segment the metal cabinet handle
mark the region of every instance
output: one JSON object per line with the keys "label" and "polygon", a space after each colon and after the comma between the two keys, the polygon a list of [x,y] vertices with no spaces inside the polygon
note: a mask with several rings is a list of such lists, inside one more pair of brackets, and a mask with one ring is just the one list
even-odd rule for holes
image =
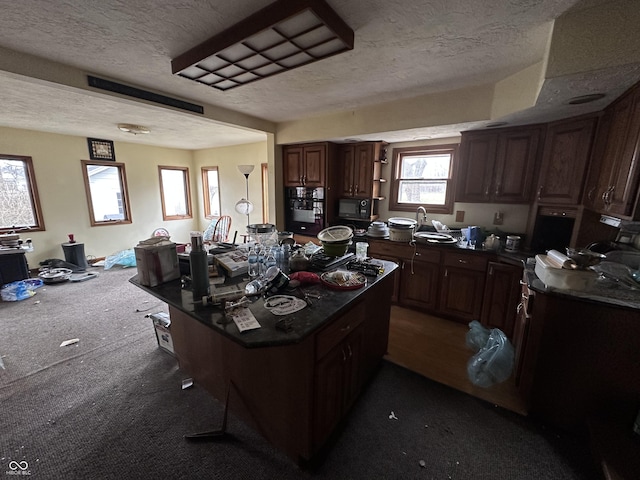
{"label": "metal cabinet handle", "polygon": [[353,354],[352,350],[350,346],[350,344],[347,345],[349,355],[347,356],[352,357],[353,355]]}
{"label": "metal cabinet handle", "polygon": [[542,185],[540,185],[538,190],[537,195],[538,200],[541,200],[542,190],[543,192],[544,186]]}
{"label": "metal cabinet handle", "polygon": [[587,199],[591,202],[593,202],[593,195],[596,189],[596,187],[592,187],[587,194]]}
{"label": "metal cabinet handle", "polygon": [[487,185],[485,189],[484,196],[487,197],[489,196],[490,186],[491,185]]}
{"label": "metal cabinet handle", "polygon": [[495,195],[498,196],[501,194],[501,184],[497,184],[496,187],[495,191]]}
{"label": "metal cabinet handle", "polygon": [[524,307],[524,303],[522,302],[521,302],[517,305],[517,312],[519,315]]}
{"label": "metal cabinet handle", "polygon": [[344,348],[342,348],[341,351],[343,355],[343,362],[346,362],[347,356],[346,356]]}
{"label": "metal cabinet handle", "polygon": [[352,328],[351,327],[349,323],[348,325],[342,328],[341,329],[342,332],[348,331]]}
{"label": "metal cabinet handle", "polygon": [[355,192],[357,193],[358,191],[358,184],[355,184],[354,191]]}
{"label": "metal cabinet handle", "polygon": [[470,262],[467,261],[462,259],[458,259],[458,262],[462,264],[466,264]]}

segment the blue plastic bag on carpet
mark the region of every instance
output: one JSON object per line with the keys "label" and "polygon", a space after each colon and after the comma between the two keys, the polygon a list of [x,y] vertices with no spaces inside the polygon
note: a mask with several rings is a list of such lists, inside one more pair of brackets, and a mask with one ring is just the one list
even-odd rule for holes
{"label": "blue plastic bag on carpet", "polygon": [[106,270],[110,268],[115,265],[120,265],[124,267],[131,267],[136,265],[135,253],[133,249],[127,249],[108,256],[105,258],[104,269]]}
{"label": "blue plastic bag on carpet", "polygon": [[43,285],[43,281],[40,279],[27,279],[25,280],[16,281],[5,285],[0,289],[0,296],[3,301],[19,301],[27,299],[36,294],[35,290]]}

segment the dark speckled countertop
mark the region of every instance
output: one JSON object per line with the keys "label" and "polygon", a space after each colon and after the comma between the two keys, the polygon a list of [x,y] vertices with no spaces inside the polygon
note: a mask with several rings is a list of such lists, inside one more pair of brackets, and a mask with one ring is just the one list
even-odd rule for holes
{"label": "dark speckled countertop", "polygon": [[527,264],[525,270],[528,286],[533,290],[540,293],[549,294],[574,299],[579,301],[592,302],[637,310],[640,310],[640,284],[634,289],[623,286],[616,282],[602,277],[598,278],[593,287],[582,291],[566,289],[560,289],[546,286],[538,277],[535,273],[535,264]]}
{"label": "dark speckled countertop", "polygon": [[[561,289],[546,286],[535,274],[535,252],[524,251],[508,252],[501,248],[497,251],[478,249],[470,249],[453,245],[434,245],[422,243],[418,243],[418,248],[425,248],[454,249],[486,255],[494,255],[497,261],[523,266],[528,285],[533,290],[541,293],[555,295],[580,301],[592,302],[626,308],[640,310],[640,283],[636,289],[631,289],[609,279],[599,278],[593,287],[584,291]],[[388,240],[381,240],[391,244],[395,243]]]}
{"label": "dark speckled countertop", "polygon": [[[204,305],[200,302],[194,302],[191,290],[182,288],[181,280],[175,280],[153,287],[147,287],[140,284],[137,275],[130,279],[130,282],[171,306],[183,312],[247,348],[267,347],[298,343],[304,338],[321,327],[329,320],[338,316],[371,288],[389,276],[398,267],[394,262],[381,261],[384,267],[384,272],[376,277],[367,276],[367,282],[364,287],[354,290],[333,290],[321,284],[303,286],[302,290],[308,293],[320,295],[321,299],[310,298],[312,304],[297,312],[284,316],[277,316],[264,307],[264,297],[254,297],[249,307],[262,328],[240,332],[234,322],[224,324],[225,317],[220,306]],[[285,318],[290,322],[291,330],[287,332],[276,328],[276,322]],[[281,292],[285,294],[296,296],[296,293]]]}

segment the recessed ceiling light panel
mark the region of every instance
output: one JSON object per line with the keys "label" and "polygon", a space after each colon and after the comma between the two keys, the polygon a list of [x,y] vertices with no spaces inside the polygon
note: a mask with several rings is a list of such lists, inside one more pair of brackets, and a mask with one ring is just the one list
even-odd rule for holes
{"label": "recessed ceiling light panel", "polygon": [[354,32],[324,0],[279,0],[235,25],[173,59],[171,63],[173,73],[197,82],[223,91],[311,63],[353,49]]}

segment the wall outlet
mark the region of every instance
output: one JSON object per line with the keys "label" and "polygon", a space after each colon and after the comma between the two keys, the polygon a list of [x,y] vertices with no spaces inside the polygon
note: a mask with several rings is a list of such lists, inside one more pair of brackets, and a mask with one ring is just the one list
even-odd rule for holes
{"label": "wall outlet", "polygon": [[456,211],[456,215],[455,220],[457,222],[464,222],[465,211]]}
{"label": "wall outlet", "polygon": [[493,224],[496,225],[501,225],[503,224],[504,216],[503,212],[495,212],[494,215]]}

